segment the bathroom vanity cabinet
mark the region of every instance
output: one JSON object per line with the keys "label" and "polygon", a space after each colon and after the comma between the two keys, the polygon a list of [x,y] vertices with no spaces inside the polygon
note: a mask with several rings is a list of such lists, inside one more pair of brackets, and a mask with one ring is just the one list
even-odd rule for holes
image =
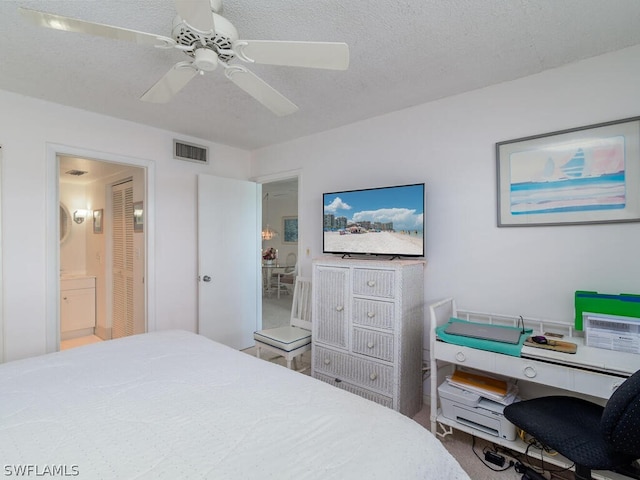
{"label": "bathroom vanity cabinet", "polygon": [[87,276],[70,278],[62,278],[60,284],[60,307],[61,329],[61,339],[64,340],[81,336],[94,334],[96,319],[95,277]]}

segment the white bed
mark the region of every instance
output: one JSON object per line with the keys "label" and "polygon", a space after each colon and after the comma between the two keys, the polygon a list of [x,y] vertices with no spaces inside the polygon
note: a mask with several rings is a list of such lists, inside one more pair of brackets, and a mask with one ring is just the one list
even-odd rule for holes
{"label": "white bed", "polygon": [[31,469],[32,476],[57,470],[80,479],[179,479],[183,478],[246,479],[469,479],[459,465],[432,434],[412,420],[393,411],[309,377],[231,349],[191,332],[164,331],[125,338],[0,365],[0,460],[3,475],[18,476],[19,469]]}

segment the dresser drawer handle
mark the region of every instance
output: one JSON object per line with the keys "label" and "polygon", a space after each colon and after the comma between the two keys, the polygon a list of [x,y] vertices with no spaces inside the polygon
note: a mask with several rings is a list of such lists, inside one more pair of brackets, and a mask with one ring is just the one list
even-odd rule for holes
{"label": "dresser drawer handle", "polygon": [[367,317],[370,318],[370,319],[375,317],[375,312],[367,312]]}
{"label": "dresser drawer handle", "polygon": [[367,345],[368,348],[370,349],[374,348],[374,343],[372,342],[368,342]]}
{"label": "dresser drawer handle", "polygon": [[341,305],[336,307],[336,311],[341,312],[344,310],[344,306]]}
{"label": "dresser drawer handle", "polygon": [[367,281],[367,285],[370,287],[374,287],[376,284],[376,282],[372,280],[368,280],[370,281]]}
{"label": "dresser drawer handle", "polygon": [[611,390],[614,391],[618,389],[620,387],[621,383],[615,383],[611,386]]}
{"label": "dresser drawer handle", "polygon": [[325,358],[324,360],[324,364],[327,365],[329,365],[331,362],[329,358]]}
{"label": "dresser drawer handle", "polygon": [[460,351],[455,354],[456,361],[457,360],[461,362],[464,362],[466,359],[466,357],[464,353]]}
{"label": "dresser drawer handle", "polygon": [[523,370],[524,375],[528,378],[535,378],[537,375],[537,373],[534,367],[530,366],[526,366]]}
{"label": "dresser drawer handle", "polygon": [[371,373],[369,376],[369,377],[371,381],[375,381],[378,377],[379,376],[375,373]]}

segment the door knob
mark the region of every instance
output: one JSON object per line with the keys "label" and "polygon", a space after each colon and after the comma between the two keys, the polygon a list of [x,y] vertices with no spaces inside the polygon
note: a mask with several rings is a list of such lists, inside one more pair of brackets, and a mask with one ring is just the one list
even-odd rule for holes
{"label": "door knob", "polygon": [[205,282],[209,282],[211,281],[211,277],[207,275],[206,274],[203,278],[204,283]]}

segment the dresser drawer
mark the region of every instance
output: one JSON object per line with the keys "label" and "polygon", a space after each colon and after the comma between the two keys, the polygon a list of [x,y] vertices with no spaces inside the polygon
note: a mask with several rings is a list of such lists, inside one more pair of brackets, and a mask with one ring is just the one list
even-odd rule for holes
{"label": "dresser drawer", "polygon": [[394,336],[392,335],[359,328],[354,328],[352,338],[353,345],[352,349],[354,352],[391,362],[393,361],[394,345]]}
{"label": "dresser drawer", "polygon": [[497,354],[490,352],[452,344],[436,341],[434,348],[434,354],[436,359],[467,366],[476,369],[483,370],[490,372],[494,370]]}
{"label": "dresser drawer", "polygon": [[332,377],[320,374],[315,374],[315,378],[330,384],[336,387],[355,394],[389,408],[393,408],[393,403],[392,398],[376,393]]}
{"label": "dresser drawer", "polygon": [[352,322],[356,324],[392,330],[394,322],[394,303],[388,302],[367,300],[359,298],[355,298],[353,302]]}
{"label": "dresser drawer", "polygon": [[338,352],[316,346],[316,354],[314,360],[314,370],[326,375],[351,382],[369,389],[375,390],[385,394],[392,395],[393,383],[393,367],[381,364],[376,362],[354,357]]}
{"label": "dresser drawer", "polygon": [[357,268],[356,268],[353,271],[353,293],[356,295],[362,295],[386,298],[394,298],[395,294],[395,271]]}

